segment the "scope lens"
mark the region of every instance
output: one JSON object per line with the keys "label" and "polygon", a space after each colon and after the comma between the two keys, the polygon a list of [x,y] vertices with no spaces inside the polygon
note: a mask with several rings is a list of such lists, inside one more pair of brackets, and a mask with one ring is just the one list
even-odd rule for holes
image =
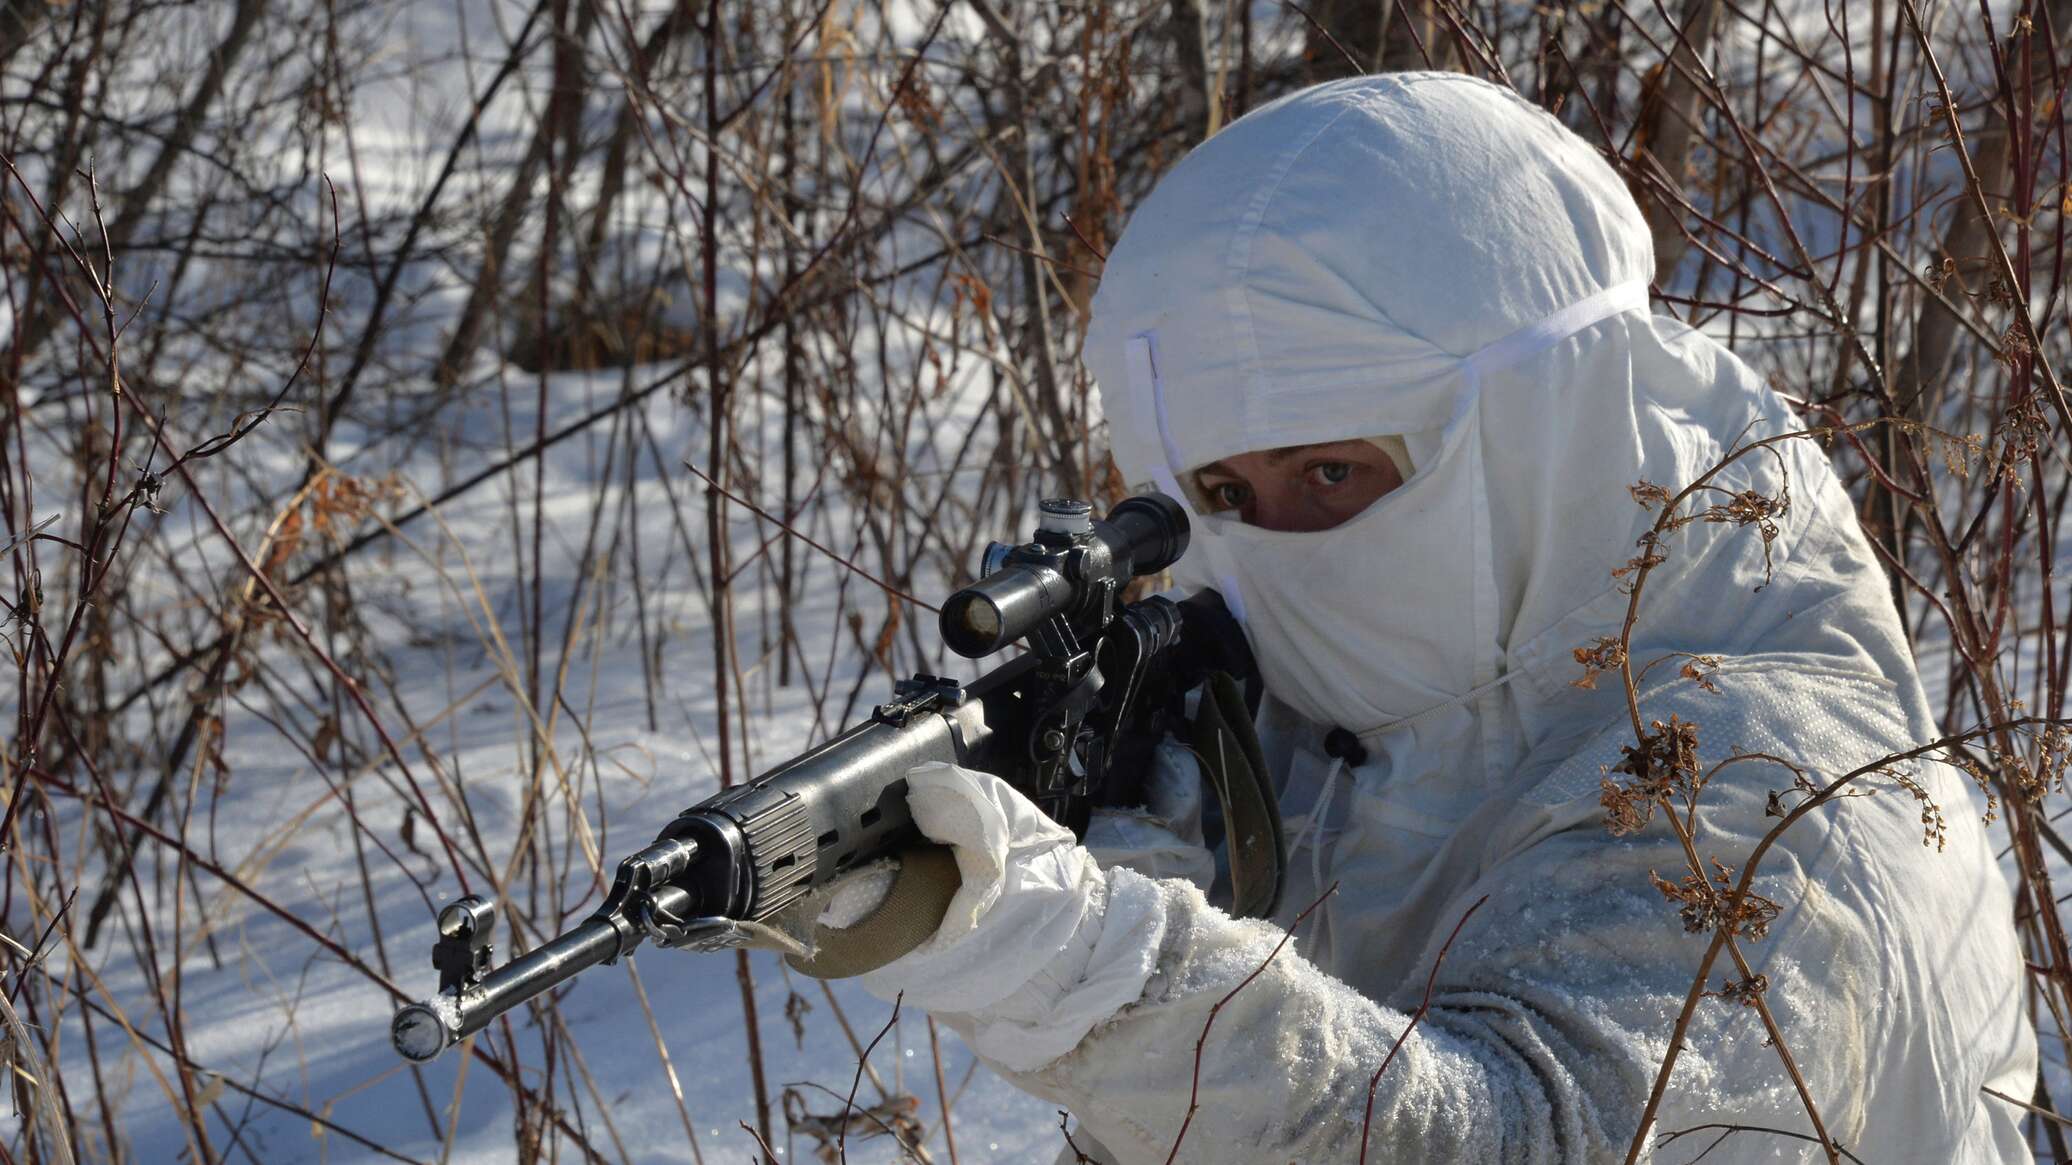
{"label": "scope lens", "polygon": [[990,543],[982,555],[979,573],[980,578],[991,575],[1004,568],[1015,547],[1011,544],[994,541]]}
{"label": "scope lens", "polygon": [[1000,610],[982,595],[969,595],[948,612],[951,616],[963,642],[994,642],[1001,633],[1003,625]]}

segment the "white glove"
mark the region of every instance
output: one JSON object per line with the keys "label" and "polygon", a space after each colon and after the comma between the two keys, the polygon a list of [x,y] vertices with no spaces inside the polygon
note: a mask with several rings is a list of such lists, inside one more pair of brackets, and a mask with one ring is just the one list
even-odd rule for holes
{"label": "white glove", "polygon": [[1163,937],[1164,916],[1155,882],[1126,869],[1104,870],[1071,835],[1000,778],[938,762],[917,767],[908,776],[909,804],[922,834],[952,848],[962,881],[934,938],[861,979],[865,988],[881,998],[967,1018],[967,1039],[979,1055],[1011,1071],[1031,1071],[1069,1052],[1092,1028],[1141,996]]}

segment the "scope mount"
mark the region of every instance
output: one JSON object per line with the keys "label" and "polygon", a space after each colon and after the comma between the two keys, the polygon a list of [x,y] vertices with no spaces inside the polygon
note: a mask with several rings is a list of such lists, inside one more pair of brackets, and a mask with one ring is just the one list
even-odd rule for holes
{"label": "scope mount", "polygon": [[1115,617],[1121,588],[1108,570],[1110,549],[1096,534],[1088,501],[1051,497],[1040,502],[1038,524],[1030,542],[1017,546],[995,543],[986,550],[981,569],[988,576],[1013,567],[1055,574],[1060,582],[1075,589],[1080,599],[1039,622],[1023,639],[1036,661],[1033,678],[1039,689],[1036,705],[1048,711],[1027,725],[1023,749],[1034,771],[1038,806],[1077,832],[1085,823],[1065,820],[1070,805],[1084,804],[1090,778],[1086,763],[1090,735],[1085,728],[1103,686],[1103,677],[1081,634],[1097,642],[1101,632]]}

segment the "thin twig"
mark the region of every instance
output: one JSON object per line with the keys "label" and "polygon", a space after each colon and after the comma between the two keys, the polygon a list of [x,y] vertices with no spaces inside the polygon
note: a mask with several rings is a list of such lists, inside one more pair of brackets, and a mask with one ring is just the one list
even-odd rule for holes
{"label": "thin twig", "polygon": [[1337,891],[1339,884],[1335,881],[1293,919],[1284,934],[1265,958],[1242,980],[1211,1007],[1195,1045],[1188,1108],[1165,1161],[1169,1165],[1174,1162],[1199,1107],[1199,1091],[1204,1049],[1212,1027],[1220,1012],[1245,988],[1261,975],[1293,938],[1300,925],[1327,899]]}
{"label": "thin twig", "polygon": [[1374,1102],[1379,1082],[1404,1043],[1429,1010],[1437,976],[1450,949],[1468,920],[1489,898],[1486,893],[1467,908],[1435,955],[1419,1007],[1413,1012],[1370,1079],[1367,1087],[1359,1156],[1360,1165],[1365,1165],[1371,1133]]}
{"label": "thin twig", "polygon": [[[855,1111],[855,1096],[863,1077],[865,1065],[877,1045],[897,1025],[904,994],[903,990],[895,996],[892,1012],[885,1023],[859,1056],[849,1091],[845,1100],[845,1111]],[[843,1165],[847,1163],[846,1142],[849,1123],[846,1118],[841,1126],[837,1142],[837,1151]]]}

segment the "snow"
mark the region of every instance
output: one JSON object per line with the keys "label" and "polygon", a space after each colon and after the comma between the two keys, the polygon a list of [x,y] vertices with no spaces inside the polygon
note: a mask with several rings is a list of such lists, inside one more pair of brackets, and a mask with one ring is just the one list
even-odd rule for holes
{"label": "snow", "polygon": [[887,862],[860,869],[836,886],[818,919],[818,925],[835,929],[843,929],[857,924],[884,902],[897,875],[897,865]]}
{"label": "snow", "polygon": [[[159,821],[193,850],[189,895],[177,906],[152,888],[178,885],[179,850],[147,838],[139,846],[143,899],[124,893],[93,951],[54,950],[43,964],[54,977],[90,970],[91,1034],[76,1005],[61,1022],[65,1079],[83,1124],[99,1091],[130,1160],[168,1160],[187,1143],[178,1075],[156,1000],[176,975],[181,1038],[204,1091],[219,1077],[281,1102],[267,1105],[227,1086],[215,1096],[208,1125],[216,1150],[262,1162],[359,1161],[379,1156],[339,1129],[411,1161],[513,1161],[521,1113],[509,1086],[458,1048],[413,1067],[390,1046],[390,1019],[401,1002],[433,997],[437,906],[484,887],[481,867],[504,879],[497,960],[580,922],[596,904],[595,884],[679,812],[720,788],[701,484],[681,463],[706,464],[702,404],[668,389],[556,446],[542,459],[541,665],[563,700],[535,715],[524,706],[530,662],[520,638],[531,595],[532,463],[452,499],[346,562],[352,597],[375,658],[346,660],[403,760],[397,763],[285,627],[247,632],[265,677],[222,700],[221,768],[174,773],[176,810]],[[752,1155],[756,1116],[735,958],[644,949],[621,964],[585,972],[540,1019],[522,1009],[477,1039],[539,1094],[606,1159],[639,1162],[737,1161]],[[364,182],[355,188],[333,155],[347,240],[333,290],[334,328],[365,316],[373,284],[353,262],[358,199],[376,216],[409,214],[524,15],[520,6],[471,0],[462,5],[399,5],[382,17],[387,53],[356,80],[354,126]],[[851,638],[850,613],[875,629],[886,600],[819,553],[804,549],[795,618],[802,650],[789,688],[777,685],[768,524],[729,506],[739,651],[733,771],[745,777],[830,736],[889,692],[892,680]],[[823,988],[761,952],[748,955],[780,1159],[812,1156],[811,1137],[786,1138],[783,1095],[816,1115],[911,1094],[935,1160],[946,1160],[929,1026],[913,1011],[887,1030],[858,1086],[858,1054],[893,1012],[850,982]],[[532,375],[503,369],[509,383],[433,405],[398,394],[393,409],[428,408],[410,441],[343,423],[327,448],[339,472],[396,488],[376,509],[396,516],[525,444],[539,421],[552,430],[615,402],[626,388],[617,372],[551,377],[545,418],[535,418]],[[178,580],[141,571],[134,594],[166,612],[171,643],[193,643],[194,588],[232,608],[246,576],[178,480],[165,486],[163,517],[140,513],[137,543],[177,564]],[[998,1081],[945,1031],[940,1064],[964,1161],[1048,1159],[1058,1142],[1055,1109]],[[253,500],[303,472],[308,416],[274,417],[228,457],[195,464],[198,483],[252,553],[279,515]],[[465,290],[445,258],[430,254],[404,272],[377,360],[434,351]],[[957,382],[906,448],[920,490],[934,492],[956,449],[955,421],[981,409],[986,386]],[[492,192],[524,142],[529,95],[491,105],[460,181]],[[855,516],[816,448],[805,460],[803,528],[852,555]],[[783,406],[749,369],[738,406],[744,447],[775,449]],[[23,816],[57,835],[70,862],[108,821],[74,799]],[[537,797],[550,866],[511,868],[522,819]],[[314,280],[286,292],[272,325],[304,334],[315,312]],[[912,652],[925,633],[893,643],[898,669],[973,673],[972,664]],[[219,19],[175,12],[184,53],[198,55],[222,34]],[[220,430],[229,417],[189,413],[168,420],[175,448]],[[860,1163],[903,1159],[890,1140],[855,1132],[847,1156]],[[104,776],[118,789],[150,787],[157,756]],[[463,887],[430,825],[451,833],[476,872]],[[72,497],[37,498],[69,537],[80,519]],[[342,741],[320,758],[301,751],[324,720]],[[941,594],[947,559],[910,580],[919,594]],[[88,858],[76,910],[85,912],[105,867]],[[639,594],[625,553],[591,540],[640,542]],[[139,956],[140,910],[166,946]],[[327,205],[313,180],[297,192],[297,213]],[[774,511],[774,490],[736,479],[733,486]],[[316,621],[317,641],[343,655],[350,644]],[[632,373],[636,389],[672,375],[659,365]],[[35,919],[9,918],[9,934],[32,941]],[[141,676],[164,665],[165,655],[124,661]],[[895,335],[887,368],[917,359]],[[646,432],[630,459],[624,434],[636,419]],[[315,407],[314,374],[289,404]],[[452,1023],[450,1000],[432,998],[438,1022]],[[311,595],[296,610],[313,621],[323,602]],[[184,702],[193,679],[155,697]],[[531,789],[535,747],[549,757]],[[158,274],[137,266],[140,294]]]}
{"label": "snow", "polygon": [[[395,1000],[372,979],[376,968],[413,999],[434,994],[435,906],[463,893],[419,816],[413,837],[402,824],[414,796],[392,762],[321,770],[286,748],[260,700],[228,708],[222,749],[233,780],[188,834],[205,853],[326,936],[367,969],[356,969],[220,881],[200,880],[213,957],[188,922],[180,975],[188,1053],[210,1072],[249,1083],[414,1160],[509,1161],[517,1108],[487,1067],[451,1050],[423,1068],[406,1067],[388,1042]],[[605,873],[686,806],[715,791],[716,705],[709,691],[709,618],[681,554],[647,579],[651,618],[670,629],[652,729],[630,593],[574,575],[598,493],[596,451],[574,442],[548,459],[547,667],[554,667],[565,615],[575,623],[562,689],[581,730],[565,714],[552,739],[566,788],[548,771],[549,830],[570,865],[563,930],[587,914],[593,851]],[[537,730],[525,712],[515,609],[525,585],[508,547],[506,499],[491,486],[354,562],[353,586],[394,669],[396,707],[379,708],[391,733],[407,732],[396,708],[406,709],[424,737],[404,755],[441,810],[434,774],[463,785],[489,861],[507,862],[523,804],[526,741]],[[557,1104],[609,1157],[645,1162],[739,1159],[753,1148],[738,1122],[756,1123],[734,958],[644,949],[622,965],[585,971],[552,1012],[561,1042],[572,1043],[588,1078],[556,1083]],[[863,1042],[887,1022],[891,1009],[846,982],[833,985],[833,1003],[769,954],[749,955],[772,1096],[796,1087],[812,1112],[835,1112],[850,1090],[858,1059],[833,1010]],[[943,1033],[943,1073],[952,1088],[971,1077],[953,1111],[960,1145],[998,1146],[996,1160],[1046,1158],[1056,1137],[1055,1111],[979,1070],[955,1036]],[[759,770],[829,734],[839,707],[816,720],[802,687],[775,688],[769,660],[752,655],[742,665],[752,703],[750,739],[735,743]],[[117,1027],[95,1027],[131,1148],[181,1143],[181,1120]],[[361,1159],[362,1150],[295,1113],[241,1102],[234,1122],[262,1161]],[[921,1098],[919,1117],[933,1128],[939,1112],[923,1017],[904,1015],[872,1057],[888,1088]],[[145,967],[124,957],[118,933],[95,961],[109,999],[143,1022],[153,994]],[[649,465],[636,472],[630,502],[648,546],[666,546],[673,535],[665,488],[687,489]],[[838,643],[831,569],[815,566],[797,619],[806,644]],[[694,457],[703,435],[659,403],[649,416],[664,449]],[[511,1016],[530,1088],[541,1088],[541,1031],[522,1009]],[[399,857],[395,864],[369,853],[371,904],[363,895],[349,812]],[[732,521],[736,561],[746,561],[767,535],[751,515]],[[737,614],[743,651],[754,652],[763,607],[746,591]],[[887,1138],[852,1143],[855,1162],[900,1160]],[[574,415],[586,406],[581,380],[556,386],[553,406]],[[664,1047],[701,1145],[694,1149],[663,1068]],[[59,834],[77,833],[86,818],[75,803],[59,805]],[[572,792],[591,840],[562,822]],[[409,481],[437,482],[436,465],[401,466]],[[448,435],[456,446],[487,438],[463,425]],[[602,489],[606,513],[619,508],[621,485]],[[807,1008],[795,1038],[784,1017],[795,1006]],[[184,521],[189,506],[170,497],[168,522]],[[890,682],[866,682],[863,708]],[[498,933],[498,962],[510,953],[508,929]],[[511,1039],[492,1027],[498,1058]],[[866,1079],[858,1104],[879,1100]],[[556,923],[551,905],[534,923]],[[802,1138],[785,1158],[811,1150]]]}

